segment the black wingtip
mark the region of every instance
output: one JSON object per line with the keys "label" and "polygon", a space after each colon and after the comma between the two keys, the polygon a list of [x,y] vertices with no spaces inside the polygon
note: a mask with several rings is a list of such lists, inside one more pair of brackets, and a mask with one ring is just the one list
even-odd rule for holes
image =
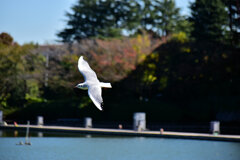
{"label": "black wingtip", "polygon": [[102,101],[101,106],[103,112],[104,110],[104,105],[103,107],[104,103]]}

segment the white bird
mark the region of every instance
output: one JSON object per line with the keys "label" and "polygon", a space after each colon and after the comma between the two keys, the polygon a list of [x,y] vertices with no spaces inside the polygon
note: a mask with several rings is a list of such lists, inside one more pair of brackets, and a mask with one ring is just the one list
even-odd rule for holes
{"label": "white bird", "polygon": [[80,83],[74,87],[79,88],[85,90],[89,89],[88,90],[88,94],[91,99],[95,105],[99,110],[103,111],[103,106],[102,91],[102,87],[108,88],[112,88],[111,84],[109,83],[100,82],[97,77],[96,73],[92,70],[87,62],[83,59],[83,55],[82,57],[81,55],[78,61],[78,68],[80,72],[83,76],[85,81],[86,82]]}

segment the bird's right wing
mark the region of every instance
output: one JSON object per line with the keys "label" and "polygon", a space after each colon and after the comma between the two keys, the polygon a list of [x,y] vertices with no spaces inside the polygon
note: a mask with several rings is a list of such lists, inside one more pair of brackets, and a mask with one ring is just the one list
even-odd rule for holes
{"label": "bird's right wing", "polygon": [[88,88],[88,94],[91,99],[97,108],[102,111],[103,109],[103,101],[101,93],[102,93],[101,87],[98,85],[90,85]]}
{"label": "bird's right wing", "polygon": [[96,73],[91,69],[88,63],[89,62],[87,62],[83,59],[83,55],[82,57],[81,55],[78,61],[78,68],[79,70],[82,74],[86,82],[87,81],[98,81]]}

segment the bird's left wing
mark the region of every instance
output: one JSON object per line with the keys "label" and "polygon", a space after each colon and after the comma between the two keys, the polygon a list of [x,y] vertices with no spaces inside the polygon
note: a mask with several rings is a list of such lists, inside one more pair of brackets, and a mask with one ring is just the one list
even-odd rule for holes
{"label": "bird's left wing", "polygon": [[102,93],[101,87],[98,85],[90,85],[88,88],[88,94],[91,99],[97,108],[102,111],[103,109],[103,101],[101,93]]}
{"label": "bird's left wing", "polygon": [[88,63],[88,62],[83,59],[83,56],[81,56],[78,61],[78,68],[80,72],[81,72],[84,77],[85,81],[98,81],[96,73],[91,69]]}

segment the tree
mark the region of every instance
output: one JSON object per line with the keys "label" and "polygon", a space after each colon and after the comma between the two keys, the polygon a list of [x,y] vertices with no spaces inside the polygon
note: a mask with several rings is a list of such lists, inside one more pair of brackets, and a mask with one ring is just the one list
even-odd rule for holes
{"label": "tree", "polygon": [[165,0],[161,1],[155,0],[141,0],[137,1],[133,0],[95,0],[91,1],[87,0],[79,0],[77,4],[72,7],[72,13],[67,13],[66,15],[68,18],[67,27],[62,31],[57,34],[61,41],[65,42],[69,42],[78,41],[86,38],[97,37],[103,38],[107,37],[118,37],[123,35],[123,32],[129,35],[135,34],[139,31],[145,30],[153,32],[159,34],[159,30],[165,33],[162,35],[168,35],[182,27],[176,27],[180,24],[183,26],[186,24],[183,17],[179,13],[179,8],[175,7],[175,0]]}
{"label": "tree", "polygon": [[13,38],[7,33],[4,32],[0,34],[0,44],[3,44],[9,46],[13,43]]}
{"label": "tree", "polygon": [[240,1],[238,0],[223,0],[228,9],[228,14],[229,18],[228,22],[230,31],[230,38],[229,36],[232,45],[236,45],[234,46],[240,45]]}
{"label": "tree", "polygon": [[85,38],[96,37],[117,37],[121,35],[123,27],[128,29],[135,28],[135,23],[138,15],[133,13],[135,9],[136,12],[136,6],[134,0],[124,0],[120,1],[110,0],[91,0],[93,1],[85,0],[79,0],[77,4],[72,7],[73,13],[67,13],[66,15],[69,19],[67,24],[68,26],[67,28],[57,34],[61,38],[63,42],[68,42],[76,40],[78,41]]}
{"label": "tree", "polygon": [[158,11],[156,19],[158,20],[157,23],[155,19],[156,27],[160,29],[161,29],[163,37],[164,36],[166,36],[174,32],[175,31],[177,26],[178,26],[179,22],[183,20],[183,18],[184,17],[180,16],[180,9],[176,7],[175,2],[174,0],[163,0],[161,1],[156,1],[157,5],[156,6],[156,10]]}
{"label": "tree", "polygon": [[184,32],[187,36],[188,37],[192,36],[191,35],[192,28],[192,24],[188,19],[187,17],[183,16],[181,16],[177,21],[177,25],[174,30],[174,33],[179,33]]}
{"label": "tree", "polygon": [[156,2],[153,0],[142,0],[142,4],[139,9],[139,15],[141,15],[140,18],[140,22],[141,28],[147,30],[151,30],[154,26],[154,20],[156,16],[156,8],[154,4]]}
{"label": "tree", "polygon": [[208,41],[213,42],[222,42],[225,38],[225,34],[227,23],[227,11],[225,10],[225,6],[222,2],[222,0],[210,0],[212,1],[206,0],[196,0],[195,2],[191,4],[191,15],[190,20],[193,24],[193,30],[191,34],[194,39],[199,42],[204,42]]}
{"label": "tree", "polygon": [[19,107],[23,106],[25,102],[33,98],[37,98],[40,94],[39,90],[41,82],[42,75],[41,70],[41,64],[44,60],[39,54],[32,52],[36,45],[30,44],[26,44],[22,46],[15,43],[13,39],[10,35],[6,33],[2,33],[0,36],[0,85],[0,109],[7,108],[14,106],[14,107],[18,106]]}

